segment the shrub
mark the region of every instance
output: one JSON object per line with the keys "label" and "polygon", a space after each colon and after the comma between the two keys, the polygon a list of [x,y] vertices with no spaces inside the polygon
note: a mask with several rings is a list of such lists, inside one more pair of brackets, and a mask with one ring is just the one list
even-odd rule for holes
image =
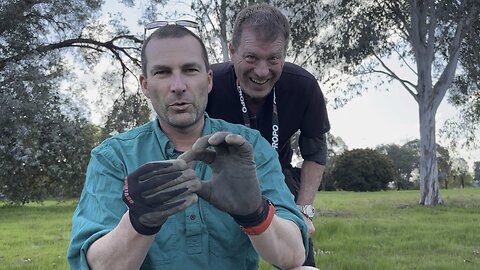
{"label": "shrub", "polygon": [[387,189],[389,182],[394,180],[395,178],[394,170],[392,161],[385,155],[371,149],[356,149],[344,152],[344,153],[338,157],[332,172],[332,177],[336,187],[339,189],[350,191],[377,191]]}

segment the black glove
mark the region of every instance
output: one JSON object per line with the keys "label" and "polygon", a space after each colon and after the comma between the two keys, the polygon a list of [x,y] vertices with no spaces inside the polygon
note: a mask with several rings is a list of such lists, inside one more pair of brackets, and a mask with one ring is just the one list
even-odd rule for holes
{"label": "black glove", "polygon": [[122,198],[129,208],[129,216],[132,225],[137,232],[144,235],[151,235],[158,232],[168,216],[172,215],[184,209],[197,202],[198,198],[196,192],[201,186],[200,180],[197,179],[194,171],[188,167],[185,161],[181,160],[169,160],[146,163],[130,174],[125,177]]}
{"label": "black glove", "polygon": [[[208,201],[217,208],[230,214],[238,223],[244,227],[250,227],[255,226],[267,219],[269,208],[262,196],[256,174],[256,167],[253,156],[253,150],[252,145],[239,135],[223,132],[218,132],[213,134],[202,137],[197,140],[190,150],[181,155],[178,159],[183,159],[187,162],[194,160],[201,160],[208,164],[212,169],[212,176],[210,181],[202,181],[202,187],[197,193],[199,196]],[[207,149],[209,146],[213,146],[215,151]]]}

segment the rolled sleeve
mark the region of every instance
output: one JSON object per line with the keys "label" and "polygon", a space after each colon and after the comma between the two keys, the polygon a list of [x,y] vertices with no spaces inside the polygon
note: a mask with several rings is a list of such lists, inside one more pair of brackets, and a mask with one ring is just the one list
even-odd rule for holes
{"label": "rolled sleeve", "polygon": [[313,161],[321,165],[325,166],[327,159],[327,151],[328,149],[326,139],[326,135],[322,134],[321,136],[311,138],[304,136],[301,132],[299,139],[299,146],[302,157],[304,160]]}

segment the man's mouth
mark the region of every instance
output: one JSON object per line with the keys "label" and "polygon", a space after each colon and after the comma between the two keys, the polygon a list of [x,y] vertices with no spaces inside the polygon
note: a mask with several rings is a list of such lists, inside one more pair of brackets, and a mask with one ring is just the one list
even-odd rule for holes
{"label": "man's mouth", "polygon": [[181,101],[176,101],[178,102],[173,102],[175,103],[170,104],[170,108],[171,107],[176,110],[185,110],[189,107],[190,103]]}
{"label": "man's mouth", "polygon": [[256,84],[261,85],[266,84],[269,80],[270,79],[262,80],[257,80],[253,78],[250,78],[251,81]]}

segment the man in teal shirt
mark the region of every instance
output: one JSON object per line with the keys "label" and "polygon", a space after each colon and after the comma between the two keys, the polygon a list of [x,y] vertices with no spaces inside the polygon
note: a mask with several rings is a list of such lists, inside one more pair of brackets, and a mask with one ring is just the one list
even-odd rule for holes
{"label": "man in teal shirt", "polygon": [[72,237],[67,256],[71,269],[258,269],[258,255],[282,269],[292,269],[301,265],[305,258],[306,226],[284,181],[276,153],[257,131],[208,117],[205,111],[208,93],[212,86],[212,74],[203,42],[186,28],[176,25],[167,25],[156,30],[144,43],[142,50],[142,74],[140,80],[143,92],[150,100],[158,118],[144,125],[108,139],[93,150],[82,195],[73,217]]}

